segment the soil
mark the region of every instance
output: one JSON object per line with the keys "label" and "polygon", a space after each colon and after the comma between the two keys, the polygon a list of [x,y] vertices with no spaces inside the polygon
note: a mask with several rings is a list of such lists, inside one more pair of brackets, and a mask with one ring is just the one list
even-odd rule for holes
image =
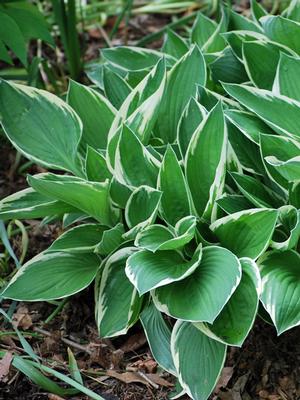
{"label": "soil", "polygon": [[[137,325],[126,335],[113,340],[99,340],[93,316],[93,295],[91,289],[87,289],[69,300],[60,312],[48,323],[44,322],[56,307],[48,303],[19,303],[14,314],[15,325],[23,332],[36,353],[43,358],[44,362],[62,372],[67,373],[68,347],[72,350],[85,381],[85,385],[107,400],[163,400],[168,398],[174,379],[159,368],[153,359],[141,327]],[[259,319],[242,348],[229,348],[226,363],[216,391],[211,396],[210,400],[300,400],[300,331],[297,327],[277,338],[275,328]],[[43,171],[39,166],[31,165],[20,172],[26,161],[22,158],[15,166],[15,152],[7,142],[0,136],[0,199],[26,187],[26,173],[35,173]],[[60,397],[46,393],[34,384],[25,376],[10,366],[5,376],[0,376],[0,400],[46,400],[60,400]],[[61,230],[59,223],[41,227],[37,221],[25,221],[29,236],[29,249],[26,259],[30,258],[46,248],[58,235]],[[137,17],[131,21],[128,29],[123,26],[116,40],[124,43],[124,37],[128,43],[163,26],[171,18],[151,16],[145,19]],[[12,334],[3,335],[12,330],[0,319],[0,350],[5,350],[17,354],[23,354],[18,338]],[[100,31],[89,32],[89,47],[86,54],[87,59],[93,59],[104,42]],[[17,235],[10,241],[16,253],[20,255],[21,237]],[[83,395],[76,395],[70,400],[84,400],[89,398]],[[9,306],[9,302],[5,302],[1,305],[5,311]],[[151,47],[158,47],[162,41],[157,41]]]}

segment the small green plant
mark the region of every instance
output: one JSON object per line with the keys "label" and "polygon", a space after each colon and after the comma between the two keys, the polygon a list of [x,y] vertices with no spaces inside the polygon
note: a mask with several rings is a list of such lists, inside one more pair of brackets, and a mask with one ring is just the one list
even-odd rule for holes
{"label": "small green plant", "polygon": [[4,81],[0,85],[1,121],[7,137],[26,157],[50,169],[65,171],[65,175],[50,172],[27,177],[30,187],[1,200],[0,215],[2,219],[62,218],[65,228],[79,221],[54,241],[49,248],[22,266],[2,292],[2,298],[26,301],[46,301],[68,297],[93,284],[95,288],[95,314],[100,337],[115,337],[124,333],[140,319],[154,357],[163,368],[178,378],[183,392],[196,400],[206,400],[213,390],[224,364],[227,346],[242,346],[258,314],[274,325],[279,335],[300,324],[300,258],[299,251],[300,221],[300,84],[300,28],[299,3],[294,0],[282,16],[270,16],[258,3],[252,1],[252,19],[247,19],[227,8],[223,9],[218,24],[199,13],[189,37],[184,39],[172,31],[168,33],[162,51],[123,47],[102,51],[106,60],[98,83],[103,93],[71,81],[66,102],[44,91]]}

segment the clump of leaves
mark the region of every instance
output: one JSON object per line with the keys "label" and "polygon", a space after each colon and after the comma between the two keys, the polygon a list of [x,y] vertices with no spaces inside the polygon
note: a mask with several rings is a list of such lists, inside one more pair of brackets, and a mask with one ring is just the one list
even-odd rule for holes
{"label": "clump of leaves", "polygon": [[45,251],[23,265],[2,292],[4,298],[28,301],[52,300],[67,297],[93,284],[95,288],[95,315],[101,337],[113,337],[123,334],[140,319],[145,331],[154,357],[163,368],[177,377],[183,391],[196,400],[207,399],[214,387],[224,364],[227,346],[242,346],[258,314],[273,324],[279,334],[300,324],[300,259],[299,252],[300,218],[300,111],[299,84],[300,24],[299,3],[294,0],[282,16],[271,16],[253,0],[251,20],[224,8],[219,24],[199,14],[187,40],[170,31],[161,52],[127,47],[104,50],[103,55],[107,61],[97,82],[102,92],[71,81],[66,103],[47,92],[3,81],[0,86],[1,117],[4,130],[14,146],[30,159],[48,168],[65,171],[65,175],[50,172],[27,177],[31,187],[1,200],[1,219],[62,218],[65,229],[81,221],[66,231]]}

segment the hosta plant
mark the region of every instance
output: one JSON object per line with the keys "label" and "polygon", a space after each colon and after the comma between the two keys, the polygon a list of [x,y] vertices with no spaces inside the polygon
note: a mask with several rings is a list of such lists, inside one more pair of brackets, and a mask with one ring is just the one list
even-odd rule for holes
{"label": "hosta plant", "polygon": [[47,92],[5,81],[0,84],[1,121],[5,133],[15,147],[31,160],[53,171],[28,177],[29,188],[3,199],[0,208],[1,219],[43,219],[43,223],[62,219],[65,232],[55,240],[49,248],[22,266],[2,291],[2,298],[26,301],[54,300],[70,296],[93,284],[95,290],[95,315],[100,337],[115,337],[124,333],[140,319],[154,357],[163,368],[176,376],[181,388],[176,395],[186,392],[194,400],[206,400],[214,388],[224,364],[227,346],[242,346],[258,314],[274,326],[279,334],[300,324],[300,258],[298,245],[300,233],[300,58],[300,19],[298,2],[293,1],[283,16],[269,16],[258,3],[252,2],[252,19],[247,19],[228,9],[222,10],[219,24],[199,14],[189,37],[184,39],[169,31],[162,52],[133,48],[117,48],[104,51],[105,63],[95,89],[71,81],[66,102]]}

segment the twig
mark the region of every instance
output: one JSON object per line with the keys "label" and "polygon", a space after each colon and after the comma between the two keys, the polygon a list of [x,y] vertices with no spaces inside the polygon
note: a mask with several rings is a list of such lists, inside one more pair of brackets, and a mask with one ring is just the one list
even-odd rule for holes
{"label": "twig", "polygon": [[[66,344],[86,353],[91,354],[91,351],[85,346],[79,344],[66,338],[60,338],[60,340]],[[52,337],[52,335],[50,332],[43,329],[42,328],[34,327],[33,330],[43,335],[48,337]]]}

